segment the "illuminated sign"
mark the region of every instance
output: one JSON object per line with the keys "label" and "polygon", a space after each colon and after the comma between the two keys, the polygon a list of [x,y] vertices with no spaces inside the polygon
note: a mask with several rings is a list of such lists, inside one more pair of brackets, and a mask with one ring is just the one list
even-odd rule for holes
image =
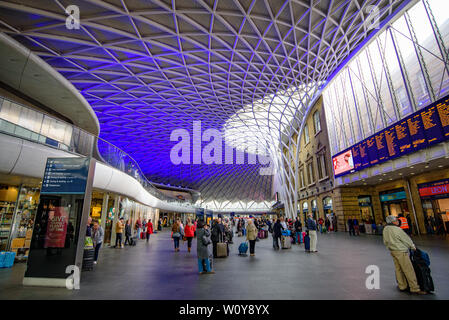
{"label": "illuminated sign", "polygon": [[449,96],[448,96],[409,116],[356,144],[333,157],[334,169],[335,178],[364,169],[407,154],[422,149],[426,147],[449,139]]}
{"label": "illuminated sign", "polygon": [[333,158],[333,166],[335,175],[337,175],[345,173],[354,169],[354,163],[353,159],[352,150],[347,150],[346,152],[337,156]]}
{"label": "illuminated sign", "polygon": [[449,180],[442,180],[435,182],[426,184],[422,184],[418,185],[420,197],[426,197],[445,194],[449,194]]}

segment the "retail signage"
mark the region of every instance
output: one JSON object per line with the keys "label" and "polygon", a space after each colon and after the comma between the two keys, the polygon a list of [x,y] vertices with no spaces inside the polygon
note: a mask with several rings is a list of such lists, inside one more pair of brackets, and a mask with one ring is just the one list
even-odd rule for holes
{"label": "retail signage", "polygon": [[361,170],[366,168],[422,149],[428,146],[444,141],[449,140],[449,96],[445,97],[407,117],[345,150],[333,156],[334,170],[335,178]]}
{"label": "retail signage", "polygon": [[380,197],[381,202],[395,201],[398,200],[406,199],[406,195],[405,191],[399,191],[401,192],[397,192],[386,194],[381,194]]}
{"label": "retail signage", "polygon": [[449,180],[442,180],[435,182],[426,184],[422,184],[418,185],[419,191],[420,196],[422,197],[438,195],[445,194],[449,194]]}
{"label": "retail signage", "polygon": [[85,194],[87,180],[89,169],[89,158],[48,158],[42,183],[41,194]]}
{"label": "retail signage", "polygon": [[64,248],[66,240],[67,227],[69,218],[68,212],[62,207],[55,207],[54,210],[50,211],[49,214],[46,233],[45,240],[44,248]]}

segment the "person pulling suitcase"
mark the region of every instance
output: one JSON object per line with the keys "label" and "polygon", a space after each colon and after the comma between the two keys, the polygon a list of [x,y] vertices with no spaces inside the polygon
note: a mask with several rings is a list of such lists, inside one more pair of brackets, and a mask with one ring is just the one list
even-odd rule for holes
{"label": "person pulling suitcase", "polygon": [[383,231],[383,240],[384,244],[390,252],[393,259],[398,287],[401,292],[410,291],[410,293],[424,295],[428,293],[424,291],[420,288],[417,279],[416,274],[409,256],[409,250],[416,252],[416,247],[411,239],[399,226],[399,222],[397,217],[391,215],[386,218],[387,225]]}

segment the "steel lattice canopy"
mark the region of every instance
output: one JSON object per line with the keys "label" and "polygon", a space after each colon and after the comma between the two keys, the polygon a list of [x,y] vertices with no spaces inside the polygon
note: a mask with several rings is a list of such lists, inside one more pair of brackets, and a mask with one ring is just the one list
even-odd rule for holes
{"label": "steel lattice canopy", "polygon": [[[202,129],[215,128],[238,136],[250,131],[251,135],[264,138],[271,136],[271,144],[278,146],[280,138],[294,118],[301,120],[311,99],[319,92],[319,88],[340,65],[373,31],[372,23],[388,21],[396,14],[396,10],[409,1],[385,0],[314,0],[200,0],[196,1],[116,0],[38,0],[0,1],[0,29],[28,47],[73,83],[95,110],[101,125],[101,136],[132,155],[150,180],[160,183],[200,190],[204,201],[239,203],[256,203],[271,199],[272,177],[259,175],[259,165],[173,165],[170,161],[170,150],[176,142],[170,142],[170,134],[176,127],[191,130],[193,121],[202,121]],[[79,7],[81,19],[80,29],[67,29],[65,8],[73,3]]]}

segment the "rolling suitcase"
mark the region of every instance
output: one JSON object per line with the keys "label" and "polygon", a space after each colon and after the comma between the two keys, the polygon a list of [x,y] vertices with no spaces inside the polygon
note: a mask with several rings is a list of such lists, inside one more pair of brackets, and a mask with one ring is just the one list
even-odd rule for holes
{"label": "rolling suitcase", "polygon": [[306,234],[306,236],[304,238],[305,251],[310,252],[310,238],[308,234]]}
{"label": "rolling suitcase", "polygon": [[145,232],[141,232],[140,237],[140,239],[145,239],[146,235]]}
{"label": "rolling suitcase", "polygon": [[291,238],[287,236],[283,236],[282,235],[281,240],[282,249],[291,249],[291,240],[288,238]]}
{"label": "rolling suitcase", "polygon": [[416,252],[410,253],[410,258],[416,275],[417,281],[419,285],[421,290],[429,293],[434,291],[434,285],[429,266],[430,266],[430,261],[428,255],[424,252],[416,248]]}
{"label": "rolling suitcase", "polygon": [[227,243],[222,242],[218,242],[220,243],[217,243],[217,258],[223,258],[228,256],[228,248]]}
{"label": "rolling suitcase", "polygon": [[222,238],[220,242],[217,243],[217,258],[224,258],[228,256],[229,254],[229,252],[228,243],[225,242],[223,238]]}
{"label": "rolling suitcase", "polygon": [[247,255],[248,247],[248,242],[242,242],[239,246],[238,251],[239,249],[239,255],[245,256]]}

